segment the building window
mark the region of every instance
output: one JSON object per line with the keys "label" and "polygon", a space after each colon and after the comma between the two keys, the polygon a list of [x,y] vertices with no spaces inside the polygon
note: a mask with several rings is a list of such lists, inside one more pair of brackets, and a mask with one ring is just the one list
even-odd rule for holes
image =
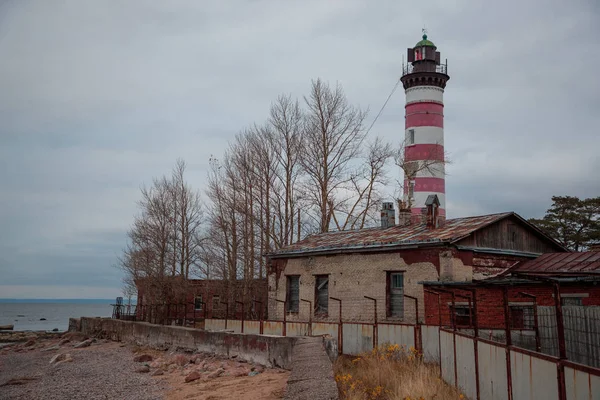
{"label": "building window", "polygon": [[388,305],[388,316],[393,317],[400,318],[404,318],[404,297],[403,274],[402,272],[389,272],[388,275],[388,285],[387,283],[389,300]]}
{"label": "building window", "polygon": [[300,276],[287,276],[287,286],[286,290],[287,308],[287,312],[292,313],[299,313],[299,282]]}
{"label": "building window", "polygon": [[415,144],[415,130],[413,129],[409,129],[408,133],[407,142],[408,145],[412,145]]}
{"label": "building window", "polygon": [[513,329],[534,329],[535,326],[534,321],[534,313],[533,306],[510,306],[509,309],[510,314],[509,315],[510,327]]}
{"label": "building window", "polygon": [[319,275],[315,277],[315,315],[322,315],[326,316],[328,313],[328,304],[329,296],[328,289],[329,275]]}
{"label": "building window", "polygon": [[203,309],[202,295],[197,295],[194,300],[194,306],[195,310],[197,310],[202,311]]}
{"label": "building window", "polygon": [[413,181],[409,182],[408,195],[409,199],[414,199],[414,193],[415,183],[416,182]]}
{"label": "building window", "polygon": [[213,295],[212,311],[217,310],[218,310],[220,306],[220,296],[218,295]]}
{"label": "building window", "polygon": [[467,327],[471,326],[471,314],[472,316],[471,310],[468,305],[455,305],[453,313],[452,305],[450,305],[450,310],[451,314],[453,314],[454,318],[454,322],[457,327]]}
{"label": "building window", "polygon": [[583,306],[583,296],[579,297],[580,296],[571,296],[567,297],[561,296],[561,305],[564,306]]}

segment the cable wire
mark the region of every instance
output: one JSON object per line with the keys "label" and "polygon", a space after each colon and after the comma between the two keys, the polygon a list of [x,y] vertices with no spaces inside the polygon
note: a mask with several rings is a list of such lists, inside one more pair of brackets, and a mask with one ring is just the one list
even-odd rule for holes
{"label": "cable wire", "polygon": [[384,103],[376,116],[367,130],[365,135],[369,135],[368,134],[376,122],[386,106],[390,99],[397,89],[401,81],[401,78],[399,78],[394,87],[392,90]]}

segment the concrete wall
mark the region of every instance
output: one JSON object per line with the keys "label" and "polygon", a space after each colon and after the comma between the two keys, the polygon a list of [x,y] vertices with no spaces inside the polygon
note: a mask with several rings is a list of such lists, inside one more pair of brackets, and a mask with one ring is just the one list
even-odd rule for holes
{"label": "concrete wall", "polygon": [[[117,341],[134,342],[139,344],[162,349],[174,347],[229,356],[237,355],[241,359],[266,365],[290,369],[292,362],[292,351],[296,338],[220,332],[211,332],[184,327],[155,325],[143,322],[124,321],[105,318],[80,318],[80,331],[88,335],[101,336]],[[76,326],[75,321],[72,326]]]}

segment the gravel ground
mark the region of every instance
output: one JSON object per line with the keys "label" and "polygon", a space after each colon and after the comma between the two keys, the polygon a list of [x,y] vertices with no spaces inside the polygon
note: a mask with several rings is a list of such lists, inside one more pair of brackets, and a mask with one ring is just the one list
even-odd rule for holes
{"label": "gravel ground", "polygon": [[[58,344],[58,340],[45,340],[28,347],[21,344],[0,349],[0,399],[25,399],[29,400],[42,399],[48,400],[55,399],[125,399],[138,400],[163,399],[167,388],[167,383],[155,380],[147,374],[138,373],[134,370],[141,365],[133,361],[133,354],[131,350],[113,342],[97,342],[86,348],[74,349],[72,343],[65,344],[59,350],[42,351],[42,349]],[[69,353],[74,361],[51,365],[48,361],[58,353]]]}

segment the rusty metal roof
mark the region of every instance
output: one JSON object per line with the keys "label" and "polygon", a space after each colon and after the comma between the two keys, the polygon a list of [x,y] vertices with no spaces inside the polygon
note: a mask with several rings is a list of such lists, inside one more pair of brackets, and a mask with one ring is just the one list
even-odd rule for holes
{"label": "rusty metal roof", "polygon": [[546,253],[535,259],[523,263],[514,267],[510,272],[526,273],[531,274],[555,275],[592,274],[600,274],[600,252],[594,251],[592,252],[560,253]]}
{"label": "rusty metal roof", "polygon": [[299,242],[292,244],[268,255],[272,258],[287,256],[301,255],[312,253],[339,251],[358,251],[370,249],[383,249],[391,247],[419,245],[431,245],[455,242],[484,227],[510,216],[515,216],[526,223],[521,217],[512,212],[462,218],[448,219],[443,227],[429,230],[424,224],[407,226],[395,226],[387,228],[371,228],[356,230],[330,232],[312,235]]}

